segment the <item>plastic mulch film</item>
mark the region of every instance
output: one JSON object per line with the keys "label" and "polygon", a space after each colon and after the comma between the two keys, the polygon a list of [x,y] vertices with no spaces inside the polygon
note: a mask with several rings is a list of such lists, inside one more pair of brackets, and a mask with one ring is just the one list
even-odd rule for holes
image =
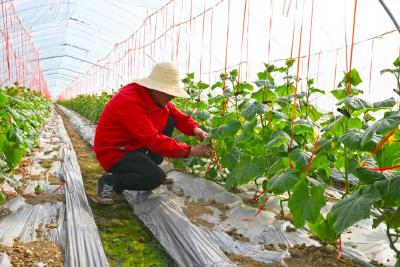
{"label": "plastic mulch film", "polygon": [[[67,220],[66,233],[65,266],[93,266],[100,267],[108,265],[104,250],[99,236],[97,227],[94,221],[92,212],[89,205],[85,192],[79,165],[71,142],[64,127],[60,127],[60,133],[65,145],[61,151],[61,156],[64,160],[61,170],[62,177],[66,182],[65,198],[66,208],[66,222]],[[61,118],[58,116],[59,125],[63,125]]]}
{"label": "plastic mulch film", "polygon": [[206,231],[190,223],[190,222],[175,203],[162,193],[156,194],[149,194],[149,192],[144,192],[124,191],[124,196],[132,206],[135,213],[150,230],[173,259],[181,266],[237,266],[232,264],[214,240],[210,239]]}
{"label": "plastic mulch film", "polygon": [[5,253],[1,253],[0,251],[0,267],[6,267],[11,266],[11,262],[9,256]]}
{"label": "plastic mulch film", "polygon": [[[27,175],[41,177],[39,181],[29,181],[25,188],[23,195],[15,197],[0,206],[2,210],[7,210],[9,214],[0,218],[0,243],[11,247],[16,237],[23,243],[39,240],[46,238],[50,241],[60,245],[65,253],[64,266],[108,266],[105,255],[93,217],[90,207],[86,198],[79,167],[73,148],[60,117],[54,113],[49,122],[42,130],[40,137],[40,147],[31,158],[26,159],[31,163],[26,167]],[[49,174],[58,176],[67,183],[55,192],[57,185],[50,185],[46,178]],[[48,171],[39,164],[44,160],[48,160],[55,157]],[[10,266],[8,257],[0,254],[0,266]],[[45,192],[37,197],[33,193],[38,184]],[[8,179],[17,183],[23,178],[17,175]],[[0,186],[8,186],[7,182]],[[13,187],[8,184],[9,189]]]}
{"label": "plastic mulch film", "polygon": [[80,116],[78,116],[76,112],[70,110],[65,108],[65,107],[58,105],[57,105],[68,118],[73,126],[87,143],[93,146],[93,144],[95,132],[96,127],[86,119]]}
{"label": "plastic mulch film", "polygon": [[[276,218],[280,210],[279,198],[270,197],[264,210],[255,216],[257,209],[244,204],[240,195],[227,192],[223,187],[211,181],[172,170],[167,176],[173,180],[173,184],[168,188],[164,185],[154,190],[152,194],[147,194],[130,191],[124,191],[125,196],[133,207],[135,213],[146,225],[175,260],[182,266],[191,266],[188,261],[192,261],[193,266],[203,259],[198,259],[202,255],[191,250],[191,243],[198,245],[194,238],[186,239],[189,232],[194,231],[189,236],[201,237],[201,244],[217,244],[219,248],[225,252],[248,256],[258,261],[265,262],[281,262],[288,254],[287,250],[279,251],[266,251],[262,248],[269,244],[291,246],[304,243],[308,245],[321,246],[318,242],[310,237],[309,231],[304,228],[293,231],[286,231],[287,226],[294,227],[289,221]],[[342,235],[343,247],[343,254],[359,262],[364,266],[372,266],[368,261],[375,260],[392,266],[395,259],[392,252],[388,247],[388,242],[382,227],[371,229],[372,218],[359,222],[350,228]],[[212,214],[202,214],[200,218],[209,223],[210,227],[199,227],[190,223],[182,211],[189,203],[202,203],[212,210]],[[226,233],[233,229],[247,240],[244,242],[234,239]],[[341,196],[341,191],[330,187],[327,192],[337,197]],[[224,211],[214,207],[213,202],[227,206]],[[328,211],[334,203],[329,203],[324,209]],[[250,189],[246,194],[253,194]],[[285,211],[289,211],[286,205],[284,207]],[[204,237],[209,240],[204,242]],[[205,247],[204,252],[209,251]]]}

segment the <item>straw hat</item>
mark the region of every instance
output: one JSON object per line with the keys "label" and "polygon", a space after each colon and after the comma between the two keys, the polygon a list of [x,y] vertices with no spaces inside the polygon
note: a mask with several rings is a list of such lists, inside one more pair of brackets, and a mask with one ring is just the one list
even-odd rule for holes
{"label": "straw hat", "polygon": [[179,75],[179,72],[172,64],[164,62],[166,63],[159,63],[155,65],[151,73],[148,77],[136,80],[134,82],[147,88],[162,92],[174,96],[186,98],[190,97],[186,91],[181,87]]}

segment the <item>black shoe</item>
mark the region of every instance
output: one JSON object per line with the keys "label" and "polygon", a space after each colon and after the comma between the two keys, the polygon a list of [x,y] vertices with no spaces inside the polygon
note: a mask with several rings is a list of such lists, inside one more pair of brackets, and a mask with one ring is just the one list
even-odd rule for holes
{"label": "black shoe", "polygon": [[103,175],[103,176],[99,178],[97,188],[97,202],[101,205],[110,205],[114,204],[113,197],[113,186],[106,181],[106,175]]}

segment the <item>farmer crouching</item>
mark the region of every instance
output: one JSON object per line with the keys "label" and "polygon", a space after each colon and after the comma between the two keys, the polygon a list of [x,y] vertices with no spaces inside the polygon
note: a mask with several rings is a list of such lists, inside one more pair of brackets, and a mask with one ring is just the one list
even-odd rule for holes
{"label": "farmer crouching", "polygon": [[185,143],[179,142],[171,137],[174,127],[185,135],[194,136],[201,141],[205,139],[207,135],[191,117],[178,110],[171,101],[175,97],[190,97],[180,85],[179,73],[175,67],[168,63],[158,63],[148,77],[134,82],[125,86],[116,94],[111,99],[106,105],[99,119],[94,140],[94,151],[100,164],[108,173],[99,178],[97,199],[99,204],[106,205],[113,205],[113,192],[120,194],[125,190],[148,191],[156,188],[164,183],[166,176],[164,172],[158,165],[162,163],[163,157],[176,158],[185,158],[193,156],[209,157],[210,151],[206,146],[200,145],[191,147]]}

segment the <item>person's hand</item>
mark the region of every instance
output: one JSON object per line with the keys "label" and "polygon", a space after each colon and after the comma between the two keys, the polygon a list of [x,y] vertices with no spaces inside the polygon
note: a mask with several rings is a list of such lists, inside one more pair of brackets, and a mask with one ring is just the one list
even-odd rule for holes
{"label": "person's hand", "polygon": [[200,128],[198,127],[197,126],[194,130],[194,135],[198,140],[203,141],[205,141],[203,140],[207,137],[207,133]]}
{"label": "person's hand", "polygon": [[189,152],[189,157],[195,156],[204,157],[210,157],[211,155],[212,150],[211,148],[204,145],[197,145],[193,147],[192,146],[190,153]]}

